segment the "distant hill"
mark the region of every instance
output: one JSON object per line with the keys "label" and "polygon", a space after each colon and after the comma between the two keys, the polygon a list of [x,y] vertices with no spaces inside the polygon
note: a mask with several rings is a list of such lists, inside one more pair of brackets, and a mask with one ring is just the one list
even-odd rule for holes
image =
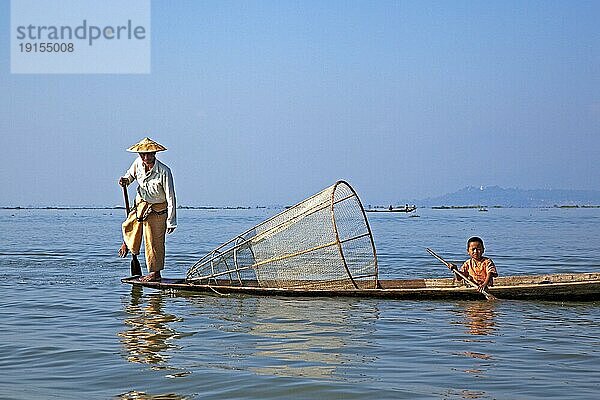
{"label": "distant hill", "polygon": [[540,189],[528,190],[513,188],[504,188],[497,186],[484,186],[478,187],[468,186],[456,192],[437,197],[424,199],[416,203],[424,207],[438,206],[483,206],[492,207],[496,206],[507,207],[542,207],[565,206],[583,206],[600,205],[600,191],[590,190],[572,190]]}

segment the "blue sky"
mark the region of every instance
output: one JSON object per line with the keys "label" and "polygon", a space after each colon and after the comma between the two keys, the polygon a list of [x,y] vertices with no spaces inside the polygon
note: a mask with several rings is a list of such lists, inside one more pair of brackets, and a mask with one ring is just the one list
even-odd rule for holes
{"label": "blue sky", "polygon": [[495,185],[524,188],[600,189],[600,175],[596,167],[600,145],[600,2],[539,1],[325,1],[153,1],[151,23],[152,51],[151,75],[89,74],[10,74],[10,1],[0,0],[0,130],[4,151],[2,159],[0,205],[114,205],[122,202],[117,180],[134,158],[124,149],[148,135],[170,149],[158,156],[173,169],[179,204],[188,205],[247,205],[295,203],[341,178],[350,181],[365,203],[386,204],[439,195],[470,185]]}

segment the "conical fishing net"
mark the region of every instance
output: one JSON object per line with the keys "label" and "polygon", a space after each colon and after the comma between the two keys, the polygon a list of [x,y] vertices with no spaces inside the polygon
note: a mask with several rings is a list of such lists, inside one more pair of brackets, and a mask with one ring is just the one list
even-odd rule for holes
{"label": "conical fishing net", "polygon": [[333,185],[241,234],[210,252],[191,267],[187,273],[187,280],[192,283],[235,286],[251,286],[265,288],[348,289],[377,287],[378,272],[376,253],[370,228],[362,205],[355,191],[345,181],[338,181]]}

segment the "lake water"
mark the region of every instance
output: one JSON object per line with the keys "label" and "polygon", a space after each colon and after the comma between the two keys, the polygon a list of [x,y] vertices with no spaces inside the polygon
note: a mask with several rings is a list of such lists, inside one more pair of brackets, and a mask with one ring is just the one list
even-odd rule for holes
{"label": "lake water", "polygon": [[[200,398],[223,399],[331,399],[400,398],[477,399],[596,398],[600,387],[600,303],[373,300],[369,299],[285,298],[203,295],[174,295],[149,289],[139,290],[119,282],[129,271],[129,261],[117,258],[123,210],[0,210],[0,399],[193,399]],[[475,234],[486,240],[486,254],[495,260],[501,275],[600,271],[600,209],[538,209],[442,210],[418,209],[416,218],[401,214],[368,214],[379,257],[381,278],[448,277],[448,270],[425,252],[427,246],[456,262],[466,259],[465,240]],[[269,209],[245,210],[180,210],[178,231],[168,237],[166,277],[182,276],[194,261],[219,244],[277,212]]]}

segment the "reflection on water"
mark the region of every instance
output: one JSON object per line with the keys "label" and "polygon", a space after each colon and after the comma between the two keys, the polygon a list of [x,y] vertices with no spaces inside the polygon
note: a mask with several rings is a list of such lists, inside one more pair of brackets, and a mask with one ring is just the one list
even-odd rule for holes
{"label": "reflection on water", "polygon": [[[343,370],[344,365],[373,363],[373,358],[356,349],[369,347],[369,339],[373,333],[378,311],[376,307],[365,304],[358,305],[348,301],[317,301],[313,300],[295,301],[263,301],[259,302],[257,323],[251,328],[250,333],[259,338],[255,356],[268,358],[270,362],[250,369],[256,373],[283,376],[300,376],[314,378],[343,378]],[[357,312],[361,323],[360,329],[354,322]]]}
{"label": "reflection on water", "polygon": [[[194,319],[196,314],[202,318],[197,328],[203,331],[203,336],[214,341],[216,348],[198,350],[199,364],[230,370],[244,370],[263,375],[336,379],[348,379],[347,365],[370,365],[376,359],[363,350],[370,346],[379,313],[376,302],[367,302],[345,299],[301,299],[254,297],[183,296],[197,310],[185,318]],[[140,287],[132,287],[131,296],[123,304],[127,316],[124,321],[125,329],[118,334],[125,351],[126,360],[133,363],[148,364],[153,370],[170,370],[168,377],[184,376],[190,372],[171,373],[177,368],[170,361],[174,351],[179,350],[178,339],[185,335],[173,328],[175,324],[185,320],[164,310],[165,294],[153,291],[145,297]],[[127,395],[136,398],[133,392]]]}
{"label": "reflection on water", "polygon": [[[487,345],[495,343],[493,338],[496,328],[495,320],[496,316],[495,311],[498,303],[491,301],[472,301],[457,304],[457,312],[459,319],[458,323],[466,328],[465,333],[475,337],[462,340],[469,346],[469,349],[458,354],[457,355],[472,359],[473,363],[470,367],[463,370],[467,375],[479,378],[484,378],[492,367],[493,357],[485,351]],[[453,394],[465,399],[474,399],[487,398],[487,392],[470,389],[465,389],[458,393]]]}
{"label": "reflection on water", "polygon": [[461,390],[449,389],[444,397],[445,398],[451,398],[474,399],[479,399],[488,397],[485,392],[481,391],[465,389]]}
{"label": "reflection on water", "polygon": [[[124,310],[128,317],[124,319],[125,330],[117,334],[126,352],[125,359],[133,363],[147,364],[154,370],[169,370],[168,378],[175,378],[189,375],[190,371],[174,372],[177,369],[169,365],[170,355],[178,347],[173,341],[181,336],[170,324],[182,320],[178,317],[164,311],[164,302],[163,293],[156,292],[144,297],[142,287],[132,286],[130,301],[124,303]],[[131,391],[117,396],[115,398],[130,400],[163,399],[184,399],[188,397],[172,393],[153,395],[143,392]]]}
{"label": "reflection on water", "polygon": [[151,395],[143,392],[135,391],[129,391],[131,392],[124,393],[115,397],[115,399],[128,400],[183,400],[191,398],[187,396],[183,396],[171,393],[162,394],[158,395]]}
{"label": "reflection on water", "polygon": [[[228,297],[198,296],[189,298],[190,303],[198,308],[197,313],[209,318],[209,329],[204,333],[209,337],[221,337],[214,342],[226,344],[218,356],[204,361],[211,367],[249,371],[260,375],[348,380],[347,365],[372,365],[374,358],[364,351],[372,337],[379,312],[374,302],[362,302],[345,299],[281,298],[234,296]],[[361,377],[353,376],[353,382]]]}
{"label": "reflection on water", "polygon": [[172,340],[178,333],[168,324],[180,320],[176,316],[163,311],[164,301],[162,293],[153,293],[144,299],[142,288],[133,286],[130,303],[125,305],[125,312],[130,316],[123,321],[128,328],[118,334],[127,352],[127,360],[131,362],[148,364],[155,368],[167,367],[167,363],[170,357],[168,350],[176,347]]}
{"label": "reflection on water", "polygon": [[496,304],[492,301],[478,301],[476,302],[470,302],[465,304],[464,313],[465,318],[464,323],[467,328],[467,333],[473,335],[482,336],[494,334],[495,326],[495,310]]}

